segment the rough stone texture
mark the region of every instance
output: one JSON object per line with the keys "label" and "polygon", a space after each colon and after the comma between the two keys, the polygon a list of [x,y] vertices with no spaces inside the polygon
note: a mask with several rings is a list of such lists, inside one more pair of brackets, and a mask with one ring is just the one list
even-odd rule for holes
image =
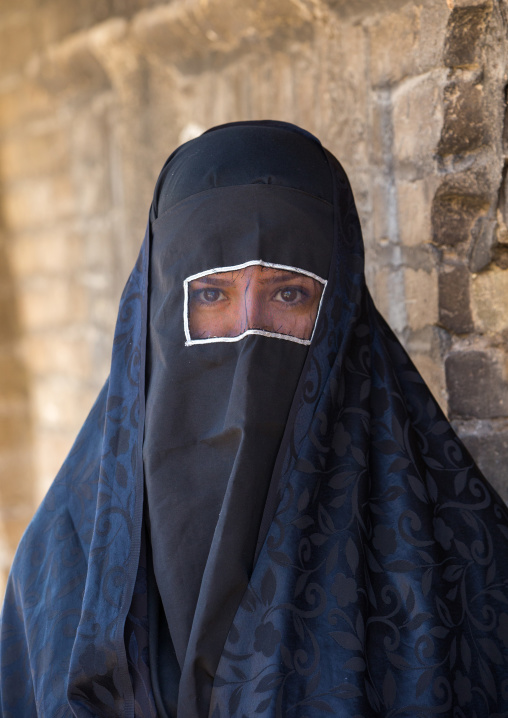
{"label": "rough stone texture", "polygon": [[470,273],[466,267],[460,264],[456,266],[443,265],[439,278],[439,320],[443,327],[455,334],[465,334],[473,331],[474,327],[470,303]]}
{"label": "rough stone texture", "polygon": [[481,46],[485,33],[486,25],[490,15],[491,5],[488,1],[475,6],[454,7],[450,16],[449,25],[449,31],[446,38],[444,52],[444,61],[447,66],[453,68],[470,66],[481,62]]}
{"label": "rough stone texture", "polygon": [[463,418],[477,417],[481,419],[491,418],[508,417],[508,384],[503,374],[502,367],[494,354],[483,351],[461,351],[451,352],[446,359],[446,370],[450,412],[453,416]]}
{"label": "rough stone texture", "polygon": [[472,287],[472,308],[476,326],[480,332],[498,334],[508,339],[508,272],[493,265],[491,270],[473,276]]}
{"label": "rough stone texture", "polygon": [[117,302],[142,240],[155,176],[171,149],[211,125],[233,120],[269,117],[296,122],[318,135],[342,161],[352,181],[364,229],[368,281],[376,303],[404,343],[440,403],[450,414],[489,478],[508,497],[506,405],[508,224],[506,86],[507,79],[506,0],[425,0],[207,0],[16,0],[0,0],[0,213],[2,276],[0,295],[0,407],[0,501],[0,575],[9,562],[27,518],[55,474],[107,373]]}
{"label": "rough stone texture", "polygon": [[494,487],[500,494],[504,494],[506,490],[505,483],[501,480],[506,470],[506,457],[508,453],[508,427],[501,430],[497,427],[478,425],[471,427],[474,433],[469,433],[463,432],[462,438],[469,451],[475,458],[481,470],[487,475],[491,477],[491,481]]}

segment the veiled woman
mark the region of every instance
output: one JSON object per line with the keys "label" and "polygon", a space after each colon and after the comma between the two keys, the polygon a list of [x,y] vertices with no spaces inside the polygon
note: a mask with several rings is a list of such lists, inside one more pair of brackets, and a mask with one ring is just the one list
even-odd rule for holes
{"label": "veiled woman", "polygon": [[373,305],[364,281],[361,232],[348,180],[336,159],[308,132],[281,122],[252,122],[221,126],[180,147],[166,162],[156,186],[143,247],[121,301],[108,380],[53,485],[21,542],[9,583],[2,623],[1,711],[3,716],[152,716],[184,718],[274,716],[478,716],[508,715],[508,512],[455,435],[417,371]]}

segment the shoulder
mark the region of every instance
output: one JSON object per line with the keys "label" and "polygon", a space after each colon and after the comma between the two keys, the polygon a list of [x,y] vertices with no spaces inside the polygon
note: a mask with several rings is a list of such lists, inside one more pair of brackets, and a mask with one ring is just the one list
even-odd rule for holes
{"label": "shoulder", "polygon": [[104,389],[100,394],[61,469],[24,534],[17,551],[9,579],[1,620],[0,648],[2,663],[2,677],[0,683],[0,715],[31,716],[29,705],[34,705],[34,714],[56,715],[58,707],[66,704],[66,689],[70,656],[81,614],[82,600],[88,568],[88,558],[95,520],[106,394]]}

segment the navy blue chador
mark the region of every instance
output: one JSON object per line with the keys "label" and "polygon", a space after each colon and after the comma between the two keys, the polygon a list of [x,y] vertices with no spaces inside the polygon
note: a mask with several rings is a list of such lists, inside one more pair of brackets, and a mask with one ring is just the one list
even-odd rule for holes
{"label": "navy blue chador", "polygon": [[[1,626],[0,715],[4,718],[46,717],[273,718],[344,718],[449,716],[467,718],[508,716],[508,512],[504,504],[482,476],[399,343],[376,310],[364,282],[362,236],[351,190],[343,169],[311,134],[281,122],[252,122],[221,126],[180,147],[167,161],[158,180],[142,250],[122,296],[113,345],[111,373],[62,468],[20,543],[8,585]],[[238,326],[228,325],[234,294],[241,286],[243,318]],[[256,290],[258,306],[269,307],[262,320],[247,312],[247,297]]]}

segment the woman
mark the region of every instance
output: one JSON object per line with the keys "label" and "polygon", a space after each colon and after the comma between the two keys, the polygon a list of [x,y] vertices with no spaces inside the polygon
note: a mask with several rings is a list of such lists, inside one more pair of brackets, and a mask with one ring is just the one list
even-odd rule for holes
{"label": "woman", "polygon": [[62,469],[22,541],[10,579],[3,619],[1,707],[3,716],[162,716],[183,718],[245,716],[494,716],[508,713],[508,570],[504,557],[508,533],[507,509],[479,472],[396,339],[376,311],[365,287],[361,233],[351,191],[342,168],[314,137],[296,127],[275,121],[224,125],[181,147],[169,158],[157,182],[143,249],[122,297],[113,350],[111,374]]}

